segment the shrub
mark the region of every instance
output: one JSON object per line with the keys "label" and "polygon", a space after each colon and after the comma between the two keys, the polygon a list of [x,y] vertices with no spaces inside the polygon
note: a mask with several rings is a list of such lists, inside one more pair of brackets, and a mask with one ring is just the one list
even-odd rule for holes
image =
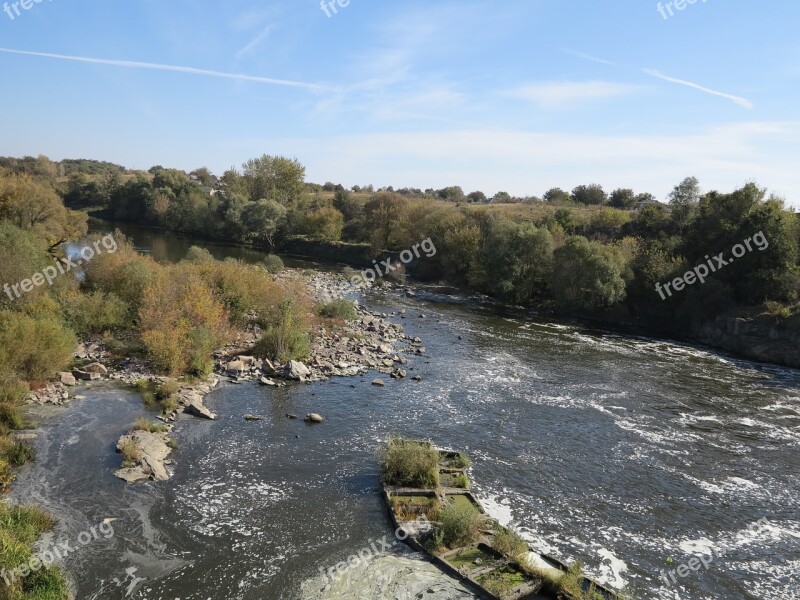
{"label": "shrub", "polygon": [[65,319],[72,329],[81,335],[96,334],[120,328],[130,325],[130,307],[120,298],[113,293],[107,293],[100,291],[95,291],[84,294],[76,293],[64,296],[62,302]]}
{"label": "shrub", "polygon": [[185,260],[186,262],[198,264],[208,263],[212,263],[216,262],[214,257],[207,249],[196,246],[192,246],[188,251]]}
{"label": "shrub", "polygon": [[518,534],[508,529],[502,527],[494,534],[492,545],[497,550],[513,560],[517,560],[522,555],[529,552],[529,546]]}
{"label": "shrub", "polygon": [[64,369],[70,363],[77,341],[75,335],[54,318],[50,317],[35,319],[22,314],[3,311],[0,315],[0,366],[18,372],[25,380],[45,380],[55,372]]}
{"label": "shrub", "polygon": [[280,304],[280,314],[276,323],[272,325],[257,343],[253,351],[259,358],[276,359],[283,363],[290,360],[302,360],[310,354],[310,342],[307,328],[302,317],[295,308],[293,300],[287,299]]}
{"label": "shrub", "polygon": [[26,424],[21,409],[21,407],[25,402],[29,389],[27,385],[19,381],[14,375],[0,367],[0,424],[8,429],[15,430],[24,429]]}
{"label": "shrub", "polygon": [[323,317],[327,318],[349,320],[354,320],[358,318],[358,314],[352,301],[344,299],[339,299],[322,305],[318,309],[318,314]]}
{"label": "shrub", "polygon": [[[150,283],[144,293],[140,313],[142,337],[150,358],[156,368],[171,374],[183,374],[191,371],[197,367],[199,352],[208,352],[209,356],[214,348],[222,343],[227,335],[227,322],[224,307],[209,287],[190,265],[177,265],[160,271]],[[194,347],[202,340],[202,348]]]}
{"label": "shrub", "polygon": [[264,261],[264,266],[268,272],[274,275],[279,273],[284,270],[284,263],[282,259],[278,256],[273,254],[268,254]]}
{"label": "shrub", "polygon": [[460,503],[454,503],[442,507],[438,514],[438,523],[434,534],[437,540],[446,547],[453,548],[465,545],[472,542],[478,537],[480,528],[484,521],[484,517],[472,504]]}
{"label": "shrub", "polygon": [[126,440],[120,447],[120,451],[123,457],[123,467],[130,467],[138,463],[142,457],[141,451],[133,440]]}
{"label": "shrub", "polygon": [[439,453],[429,442],[391,438],[383,454],[383,479],[387,485],[433,489],[438,488],[440,484],[438,465]]}
{"label": "shrub", "polygon": [[22,442],[14,441],[9,438],[0,438],[0,455],[11,467],[19,467],[35,459],[36,455],[36,450],[32,445]]}

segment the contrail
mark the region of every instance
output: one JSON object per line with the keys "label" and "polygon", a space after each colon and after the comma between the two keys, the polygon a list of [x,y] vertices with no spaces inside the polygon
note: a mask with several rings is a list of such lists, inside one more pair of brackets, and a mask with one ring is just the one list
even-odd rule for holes
{"label": "contrail", "polygon": [[318,84],[256,76],[244,74],[223,72],[182,66],[132,61],[115,60],[75,56],[0,48],[0,52],[5,53],[48,58],[78,62],[122,67],[127,68],[177,72],[182,73],[212,77],[269,84],[273,85],[305,89],[311,91],[324,91],[332,89]]}
{"label": "contrail", "polygon": [[651,76],[673,83],[686,86],[712,95],[728,99],[741,106],[747,109],[752,109],[755,105],[748,99],[725,93],[713,90],[691,82],[667,76],[654,69],[643,69],[643,72]]}

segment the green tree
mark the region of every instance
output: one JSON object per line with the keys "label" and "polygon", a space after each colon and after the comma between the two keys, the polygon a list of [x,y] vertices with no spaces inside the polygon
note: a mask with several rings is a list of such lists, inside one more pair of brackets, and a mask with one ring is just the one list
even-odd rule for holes
{"label": "green tree", "polygon": [[631,209],[636,206],[637,198],[632,189],[625,189],[619,188],[612,192],[609,197],[609,205],[615,208],[622,209]]}
{"label": "green tree", "polygon": [[589,185],[581,185],[575,188],[572,192],[571,199],[578,204],[589,205],[601,205],[607,202],[607,195],[601,186],[597,184],[593,184]]}
{"label": "green tree", "polygon": [[271,249],[275,248],[278,233],[286,217],[286,207],[274,200],[263,200],[252,202],[245,206],[242,212],[242,222],[245,233],[244,237],[247,242],[265,246]]}
{"label": "green tree", "polygon": [[609,250],[598,243],[590,243],[585,237],[570,237],[565,244],[554,252],[554,268],[552,284],[553,296],[559,306],[579,310],[597,311],[608,308],[625,298],[625,285],[622,275],[622,269]]}
{"label": "green tree", "polygon": [[564,204],[571,203],[572,198],[571,198],[570,194],[560,188],[555,187],[548,190],[543,196],[543,200],[550,203],[559,204]]}
{"label": "green tree", "polygon": [[672,219],[681,234],[693,215],[701,193],[699,182],[697,178],[693,177],[687,177],[673,189],[669,196],[671,209]]}
{"label": "green tree", "polygon": [[324,207],[317,210],[308,216],[308,226],[311,237],[316,240],[331,242],[341,240],[342,232],[344,225],[344,215],[338,210],[331,207]]}

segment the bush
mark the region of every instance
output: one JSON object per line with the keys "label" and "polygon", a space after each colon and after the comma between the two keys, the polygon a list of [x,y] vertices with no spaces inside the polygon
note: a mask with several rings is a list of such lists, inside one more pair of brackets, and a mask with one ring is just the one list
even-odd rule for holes
{"label": "bush", "polygon": [[302,318],[295,309],[293,301],[288,299],[281,302],[280,313],[277,323],[271,326],[257,343],[253,351],[259,358],[276,359],[281,362],[306,359],[310,352],[310,342],[307,328],[303,322]]}
{"label": "bush", "polygon": [[323,207],[307,216],[307,225],[310,237],[315,240],[328,242],[339,241],[341,238],[344,225],[344,215],[338,210],[331,207]]}
{"label": "bush", "polygon": [[358,318],[358,314],[352,301],[344,299],[340,299],[321,305],[318,309],[318,314],[323,317],[333,319],[354,320]]}
{"label": "bush", "polygon": [[53,317],[35,319],[22,314],[5,311],[0,313],[0,366],[18,373],[25,379],[29,381],[46,380],[57,371],[64,370],[71,361],[73,352],[77,344],[76,336]]}
{"label": "bush", "polygon": [[449,504],[440,509],[438,516],[438,522],[434,534],[437,541],[447,548],[453,548],[465,545],[472,542],[478,537],[480,528],[484,521],[483,515],[471,504]]}
{"label": "bush", "polygon": [[11,373],[4,369],[0,365],[0,425],[8,429],[15,430],[24,429],[26,424],[20,407],[25,403],[29,389],[27,385],[21,382]]}
{"label": "bush", "polygon": [[198,264],[208,263],[212,263],[216,262],[214,257],[207,249],[196,246],[192,246],[188,251],[185,260],[186,262]]}
{"label": "bush", "polygon": [[273,254],[269,254],[264,261],[264,265],[267,271],[272,274],[275,275],[279,273],[284,270],[285,266],[283,260],[278,256]]}
{"label": "bush", "polygon": [[133,440],[126,440],[120,447],[120,452],[123,457],[123,467],[132,467],[140,461],[142,457],[141,451]]}
{"label": "bush", "polygon": [[391,438],[383,454],[383,480],[388,485],[419,488],[434,489],[439,487],[440,483],[438,464],[439,455],[437,450],[428,442]]}
{"label": "bush", "polygon": [[502,527],[494,534],[492,545],[497,550],[513,560],[517,560],[522,555],[530,551],[528,544],[516,533],[508,529]]}
{"label": "bush", "polygon": [[145,289],[140,312],[142,339],[148,351],[149,358],[158,369],[171,374],[184,374],[198,368],[198,357],[208,359],[213,349],[222,344],[227,335],[227,321],[223,304],[190,265],[178,265],[160,271]]}
{"label": "bush", "polygon": [[65,319],[72,329],[81,335],[97,334],[125,327],[130,325],[130,307],[120,298],[113,293],[107,293],[100,291],[95,291],[84,294],[77,293],[64,296],[62,302]]}

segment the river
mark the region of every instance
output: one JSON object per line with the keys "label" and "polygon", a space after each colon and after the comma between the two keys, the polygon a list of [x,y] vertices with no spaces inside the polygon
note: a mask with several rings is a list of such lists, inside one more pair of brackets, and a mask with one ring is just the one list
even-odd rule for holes
{"label": "river", "polygon": [[[429,287],[413,300],[393,293],[371,292],[366,304],[385,313],[406,309],[406,332],[422,338],[428,355],[410,358],[409,366],[423,381],[390,381],[383,390],[370,385],[371,376],[277,389],[225,384],[206,399],[220,420],[210,423],[185,417],[178,426],[173,479],[130,487],[111,475],[120,463],[112,450],[116,440],[145,409],[134,393],[105,384],[83,389],[84,400],[40,414],[39,459],[22,473],[13,493],[17,499],[42,503],[61,516],[57,539],[77,539],[80,532],[112,517],[115,536],[79,547],[66,561],[80,599],[215,600],[405,598],[396,588],[387,596],[392,578],[407,577],[409,597],[469,597],[399,544],[326,591],[318,573],[392,533],[379,490],[377,451],[391,433],[433,439],[438,445],[467,450],[473,460],[471,479],[492,516],[515,526],[534,547],[566,560],[581,560],[591,574],[615,586],[634,585],[640,599],[800,599],[800,371],[749,362],[683,344],[588,330],[574,324],[527,318],[524,314],[459,299]],[[128,229],[137,246],[160,259],[178,260],[190,244],[161,234]],[[674,582],[661,574],[702,556],[706,564]],[[328,421],[315,427],[285,418],[285,414],[323,413]],[[255,261],[259,253],[216,246],[212,252]],[[245,423],[245,413],[265,415],[264,422]]]}

